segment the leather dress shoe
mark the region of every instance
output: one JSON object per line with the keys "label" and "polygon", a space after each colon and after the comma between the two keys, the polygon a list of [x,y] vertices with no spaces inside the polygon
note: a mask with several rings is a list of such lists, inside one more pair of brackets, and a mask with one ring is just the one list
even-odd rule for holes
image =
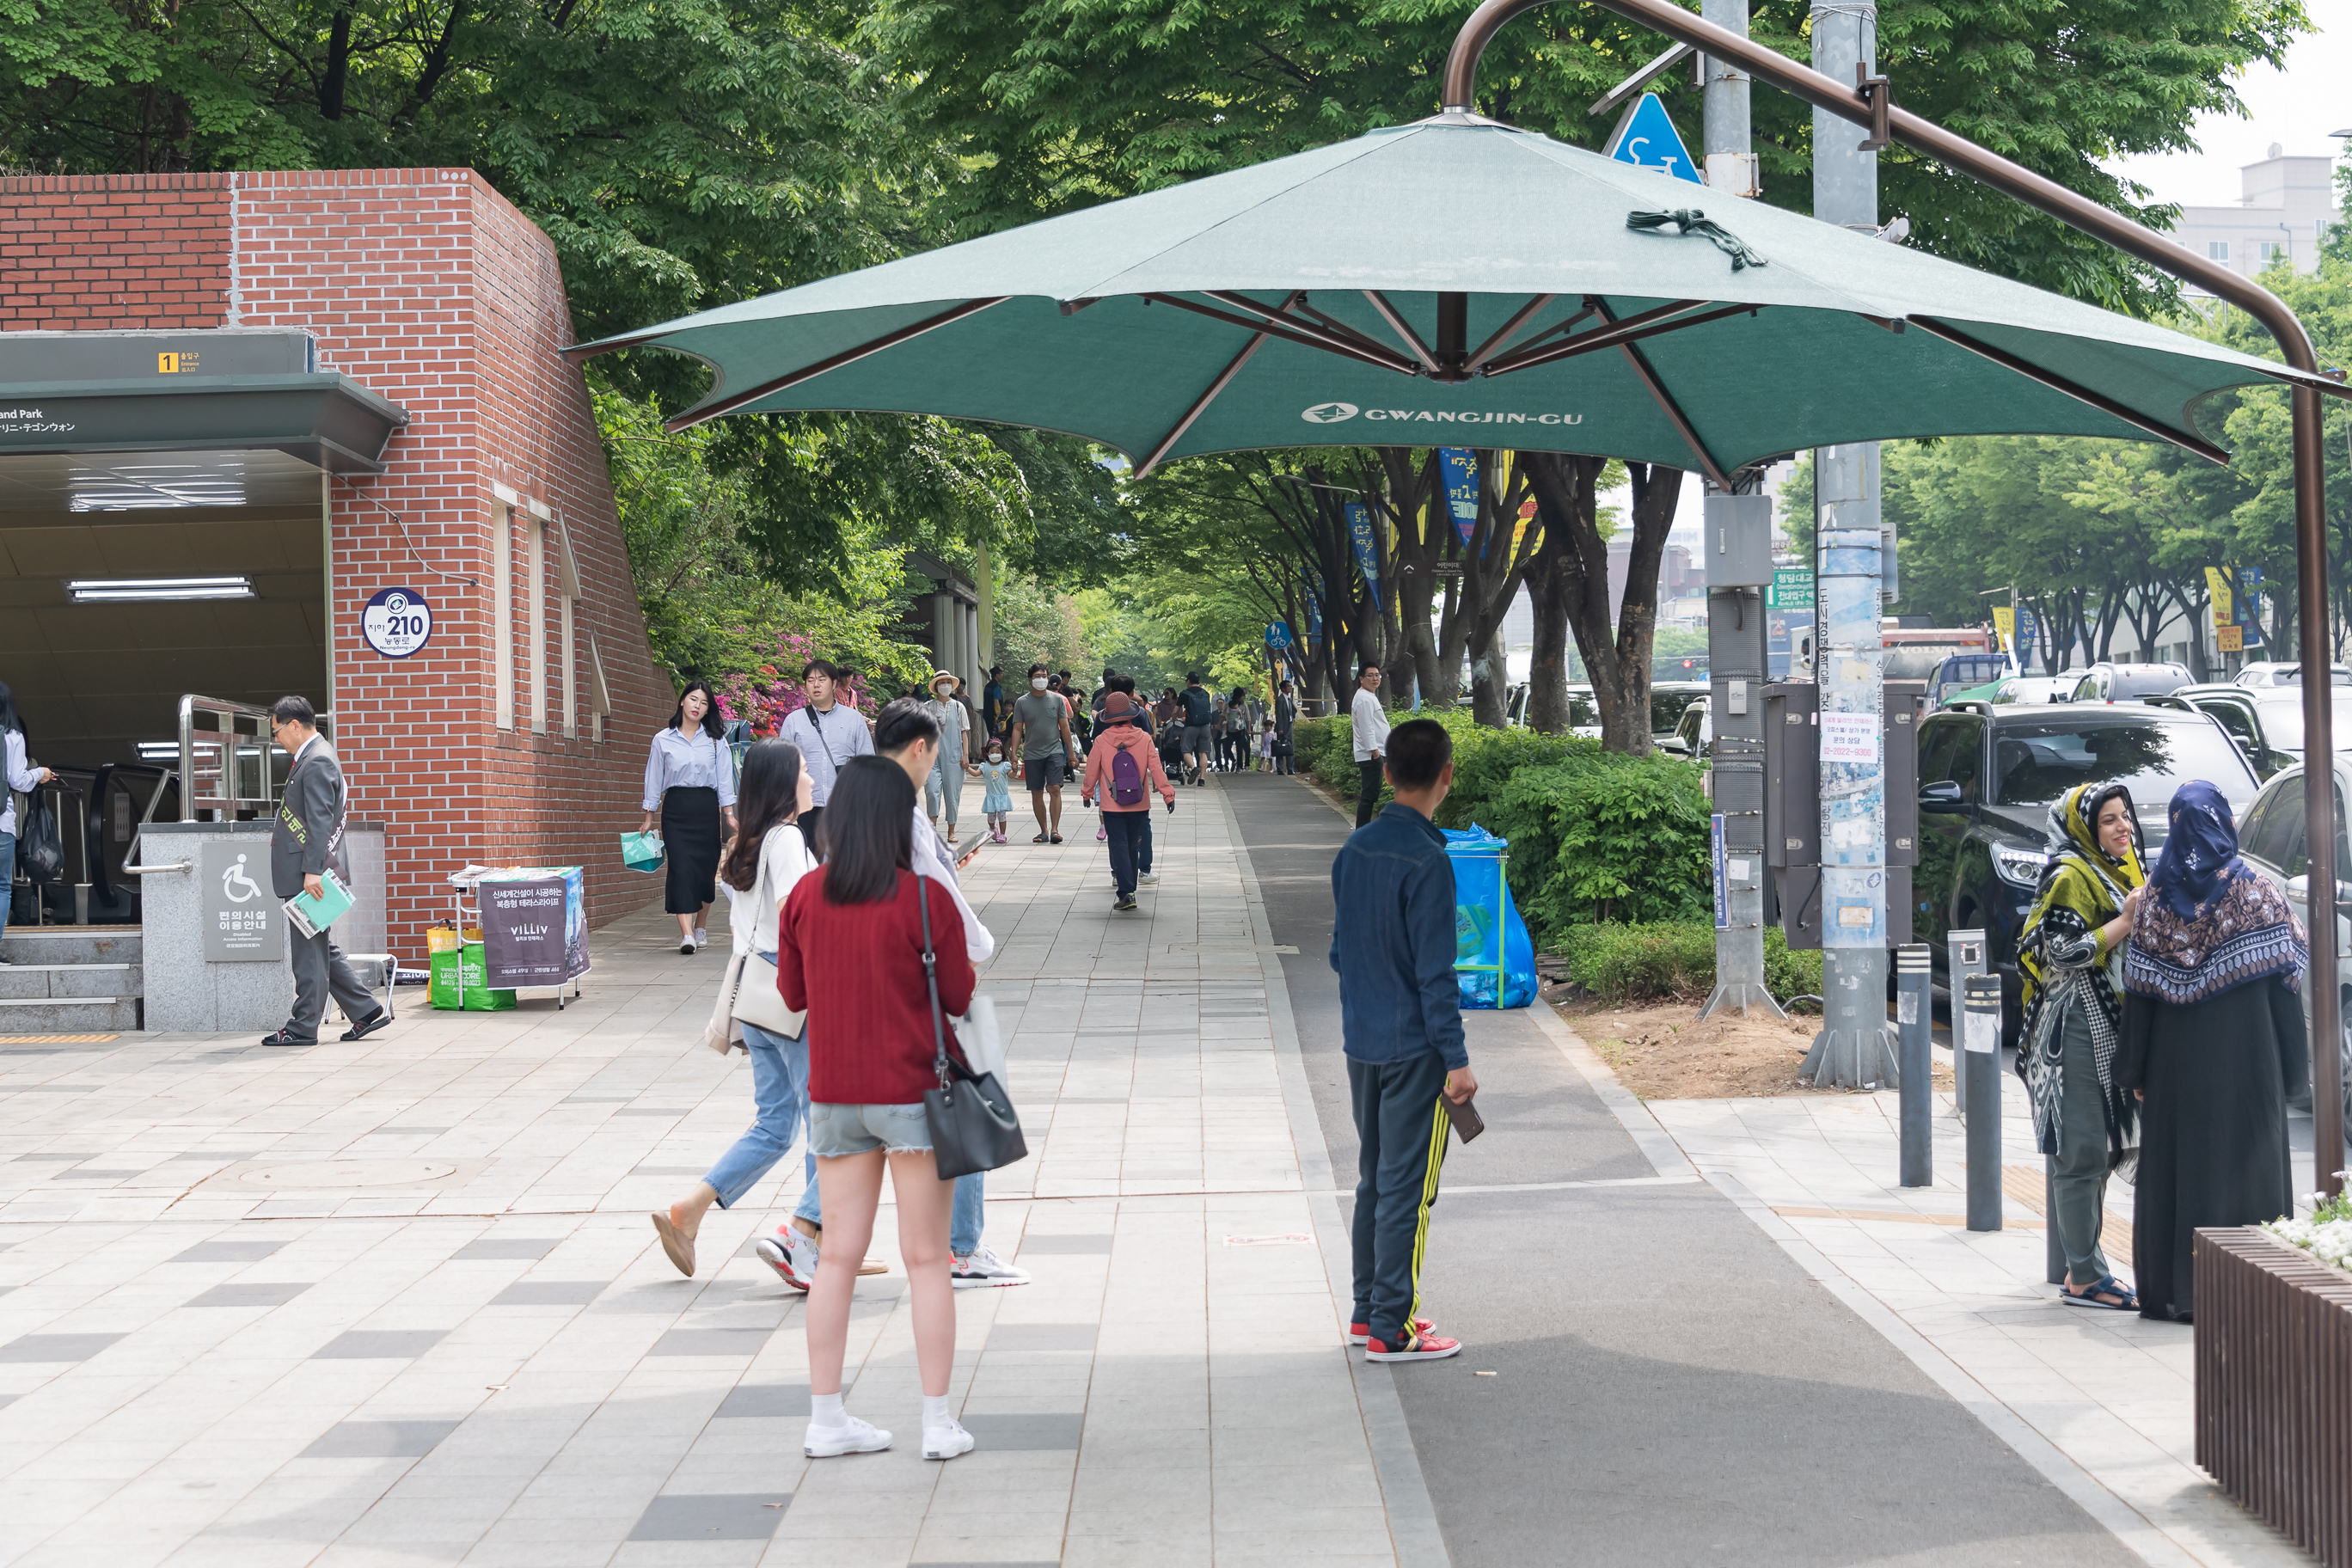
{"label": "leather dress shoe", "polygon": [[260,1039],[259,1044],[268,1047],[308,1047],[318,1043],[315,1038],[303,1038],[292,1037],[283,1028]]}
{"label": "leather dress shoe", "polygon": [[389,1008],[380,1007],[375,1013],[343,1034],[341,1037],[345,1042],[358,1041],[377,1031],[392,1020]]}

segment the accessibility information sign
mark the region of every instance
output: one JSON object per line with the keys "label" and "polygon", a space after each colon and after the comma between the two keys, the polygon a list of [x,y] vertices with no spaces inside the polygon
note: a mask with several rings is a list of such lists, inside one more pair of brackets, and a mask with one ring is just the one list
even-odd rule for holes
{"label": "accessibility information sign", "polygon": [[1700,172],[1662,102],[1654,93],[1643,93],[1621,122],[1608,147],[1607,155],[1614,160],[1664,172],[1693,184],[1705,184]]}

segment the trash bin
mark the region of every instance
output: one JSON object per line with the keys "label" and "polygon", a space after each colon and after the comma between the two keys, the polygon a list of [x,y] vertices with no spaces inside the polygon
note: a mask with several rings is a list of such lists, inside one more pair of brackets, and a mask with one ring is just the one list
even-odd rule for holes
{"label": "trash bin", "polygon": [[1461,1006],[1467,1009],[1517,1008],[1532,1005],[1538,990],[1532,942],[1511,897],[1507,878],[1508,842],[1474,825],[1467,829],[1444,830],[1455,879],[1456,968]]}

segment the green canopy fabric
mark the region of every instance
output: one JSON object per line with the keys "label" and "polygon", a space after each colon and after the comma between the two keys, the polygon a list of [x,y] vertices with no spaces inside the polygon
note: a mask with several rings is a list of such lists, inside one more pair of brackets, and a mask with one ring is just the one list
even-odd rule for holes
{"label": "green canopy fabric", "polygon": [[[1479,445],[1603,455],[1722,473],[1786,451],[1853,441],[1960,434],[2036,433],[2175,440],[2221,459],[2193,423],[2199,401],[2227,387],[2319,378],[1785,211],[1728,196],[1530,133],[1457,114],[1065,216],[579,347],[576,357],[646,344],[695,354],[717,372],[711,394],[676,425],[737,411],[858,410],[938,415],[1069,432],[1124,451],[1139,468],[1201,452],[1326,445]],[[1704,231],[1628,227],[1628,215],[1695,209],[1764,259],[1742,268]]]}

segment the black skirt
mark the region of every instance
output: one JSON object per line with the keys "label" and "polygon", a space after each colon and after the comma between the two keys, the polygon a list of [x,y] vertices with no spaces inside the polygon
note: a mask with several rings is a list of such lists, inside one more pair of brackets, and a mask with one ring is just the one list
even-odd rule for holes
{"label": "black skirt", "polygon": [[661,829],[667,867],[664,910],[671,914],[695,914],[716,900],[715,881],[724,830],[717,792],[713,788],[671,787],[662,796]]}

